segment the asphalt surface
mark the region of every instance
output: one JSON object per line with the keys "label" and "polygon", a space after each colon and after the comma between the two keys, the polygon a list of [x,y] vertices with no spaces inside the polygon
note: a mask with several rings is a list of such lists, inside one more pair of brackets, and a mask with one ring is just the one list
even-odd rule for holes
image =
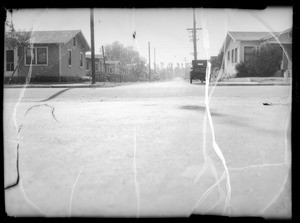
{"label": "asphalt surface", "polygon": [[[5,88],[4,93],[4,131],[5,185],[13,183],[17,177],[16,164],[16,154],[19,136],[20,184],[5,191],[6,212],[12,216],[133,216],[188,216],[192,214],[212,214],[232,216],[256,216],[289,218],[291,214],[290,171],[290,86],[219,86],[214,89],[209,106],[209,113],[205,106],[205,86],[198,83],[192,85],[178,78],[169,82],[141,83],[108,88],[71,88],[57,89],[51,88],[13,89]],[[214,88],[210,85],[209,92]]]}

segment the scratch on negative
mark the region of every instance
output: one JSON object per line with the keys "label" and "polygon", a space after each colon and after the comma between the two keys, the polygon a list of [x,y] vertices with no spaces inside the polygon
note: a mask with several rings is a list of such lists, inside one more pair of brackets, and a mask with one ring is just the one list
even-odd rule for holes
{"label": "scratch on negative", "polygon": [[82,165],[75,181],[73,185],[70,198],[69,209],[69,215],[71,218],[72,208],[72,203],[74,191],[79,178],[81,174],[82,170],[84,166],[85,165]]}
{"label": "scratch on negative", "polygon": [[52,110],[52,115],[54,119],[58,122],[58,120],[56,118],[54,114],[55,108],[47,104],[38,104],[40,105],[35,105],[29,108],[26,112],[24,116],[25,118],[27,114],[31,109],[33,109],[34,107],[45,106],[50,107]]}

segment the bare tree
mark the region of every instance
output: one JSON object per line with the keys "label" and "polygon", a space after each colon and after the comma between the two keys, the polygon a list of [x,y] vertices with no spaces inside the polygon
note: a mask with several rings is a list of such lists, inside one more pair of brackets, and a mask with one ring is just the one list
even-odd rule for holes
{"label": "bare tree", "polygon": [[[5,24],[5,48],[10,49],[23,48],[28,47],[30,43],[29,41],[31,37],[31,32],[20,31],[16,31],[13,26],[13,24],[6,21]],[[17,65],[14,69],[14,70],[8,82],[9,83],[16,72],[16,70],[18,70],[20,62],[23,59],[24,55],[23,53],[21,57],[20,56]]]}

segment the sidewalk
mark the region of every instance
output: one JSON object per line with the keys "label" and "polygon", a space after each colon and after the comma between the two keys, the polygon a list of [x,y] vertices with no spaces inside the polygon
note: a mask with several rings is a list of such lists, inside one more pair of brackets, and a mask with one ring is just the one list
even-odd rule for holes
{"label": "sidewalk", "polygon": [[[287,86],[291,85],[291,79],[289,78],[285,79],[284,77],[272,77],[266,78],[256,77],[250,78],[232,78],[224,79],[221,81],[219,80],[217,84],[217,86]],[[212,79],[210,83],[210,85],[215,85],[215,79]]]}
{"label": "sidewalk", "polygon": [[89,82],[85,82],[83,83],[37,83],[25,85],[26,84],[4,84],[4,88],[109,88],[118,86],[126,84],[131,84],[123,82],[121,83],[101,82],[93,84],[92,84]]}
{"label": "sidewalk", "polygon": [[[82,83],[35,83],[27,85],[21,84],[4,84],[4,88],[110,88],[125,85],[141,83],[143,82],[123,82],[119,83],[105,82],[100,82],[93,84],[89,82],[84,82]],[[271,77],[273,78],[231,78],[219,80],[216,86],[291,86],[291,80],[289,77],[286,81],[284,78]],[[216,79],[212,78],[210,82],[210,86],[214,86]]]}

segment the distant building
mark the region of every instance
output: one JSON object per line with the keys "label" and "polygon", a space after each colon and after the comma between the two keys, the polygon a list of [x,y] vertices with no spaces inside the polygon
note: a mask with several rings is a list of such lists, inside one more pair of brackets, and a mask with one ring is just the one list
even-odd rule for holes
{"label": "distant building", "polygon": [[[222,47],[224,54],[224,61],[222,69],[224,70],[225,76],[230,77],[234,77],[236,74],[235,66],[239,63],[248,60],[253,53],[261,48],[264,44],[268,43],[275,44],[279,44],[274,37],[278,38],[281,44],[284,48],[290,58],[291,58],[292,42],[292,29],[288,29],[281,32],[274,32],[272,36],[270,32],[236,32],[228,31]],[[291,60],[288,60],[283,50],[281,70],[277,73],[282,76],[284,71],[291,70]]]}
{"label": "distant building", "polygon": [[[105,65],[104,67],[104,62],[103,55],[101,54],[95,54],[95,71],[100,74],[104,74],[104,73],[108,75],[111,74],[120,74],[120,62],[118,61],[111,61],[106,55],[105,58]],[[91,66],[92,68],[91,61],[91,54],[86,53],[86,62],[85,66],[87,74],[90,75],[91,73]],[[105,68],[105,72],[104,70]]]}
{"label": "distant building", "polygon": [[84,64],[85,64],[85,52],[90,50],[90,47],[83,34],[80,30],[66,30],[62,31],[38,31],[30,32],[30,40],[34,43],[29,47],[20,47],[13,49],[6,48],[5,51],[5,61],[4,59],[5,66],[4,77],[10,77],[15,70],[14,76],[31,77],[32,79],[50,81],[72,80],[86,75]]}

